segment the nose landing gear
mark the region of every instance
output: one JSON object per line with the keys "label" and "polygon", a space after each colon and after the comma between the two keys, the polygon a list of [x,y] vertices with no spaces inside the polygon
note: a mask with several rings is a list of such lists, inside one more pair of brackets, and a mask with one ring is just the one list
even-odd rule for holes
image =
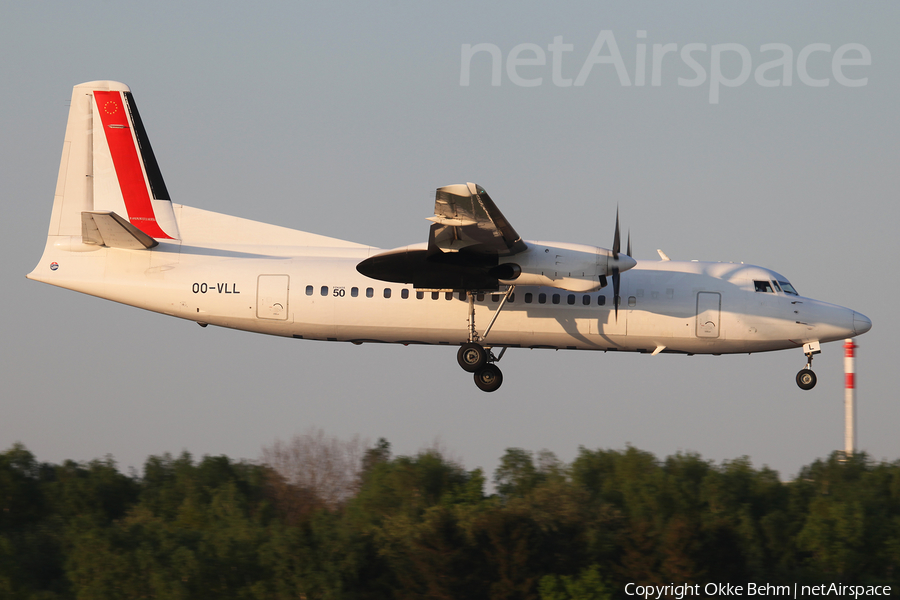
{"label": "nose landing gear", "polygon": [[817,377],[811,367],[814,355],[821,352],[819,342],[811,342],[803,345],[804,354],[807,356],[807,363],[805,368],[798,372],[796,379],[797,385],[803,390],[810,390],[815,387],[817,381]]}
{"label": "nose landing gear", "polygon": [[803,390],[809,390],[816,386],[817,380],[816,374],[810,368],[805,368],[797,373],[796,379],[797,385]]}

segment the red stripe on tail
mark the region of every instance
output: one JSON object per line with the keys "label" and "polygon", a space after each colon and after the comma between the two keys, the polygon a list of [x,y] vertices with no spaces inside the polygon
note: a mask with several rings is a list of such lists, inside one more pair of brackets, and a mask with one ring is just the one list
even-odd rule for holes
{"label": "red stripe on tail", "polygon": [[158,225],[152,205],[140,160],[130,126],[126,108],[120,91],[94,91],[98,110],[128,214],[128,220],[139,229],[154,238],[172,239]]}

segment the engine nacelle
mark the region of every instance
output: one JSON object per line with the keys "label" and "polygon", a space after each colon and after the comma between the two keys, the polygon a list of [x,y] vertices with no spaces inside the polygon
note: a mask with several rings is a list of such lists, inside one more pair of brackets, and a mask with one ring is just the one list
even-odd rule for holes
{"label": "engine nacelle", "polygon": [[492,276],[503,282],[508,282],[517,280],[522,273],[522,269],[518,264],[511,262],[506,262],[490,269],[488,273]]}
{"label": "engine nacelle", "polygon": [[[575,292],[588,292],[600,289],[606,285],[606,277],[612,275],[615,268],[624,271],[633,267],[636,263],[632,258],[620,253],[618,259],[614,259],[610,250],[598,247],[578,244],[528,241],[528,250],[512,256],[501,258],[497,267],[498,279],[505,284],[545,286],[554,287]],[[500,269],[508,269],[510,276],[502,277]]]}

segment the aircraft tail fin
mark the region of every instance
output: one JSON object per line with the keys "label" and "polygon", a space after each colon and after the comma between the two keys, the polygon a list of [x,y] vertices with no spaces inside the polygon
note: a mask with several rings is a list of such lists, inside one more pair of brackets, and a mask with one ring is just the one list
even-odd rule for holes
{"label": "aircraft tail fin", "polygon": [[[170,198],[130,89],[125,84],[109,81],[96,81],[76,85],[73,91],[49,231],[50,236],[82,236],[97,229],[88,225],[100,222],[109,227],[109,240],[138,240],[131,228],[151,239],[180,239],[179,231]],[[114,231],[125,232],[124,237],[114,236]],[[139,243],[146,248],[145,239]]]}

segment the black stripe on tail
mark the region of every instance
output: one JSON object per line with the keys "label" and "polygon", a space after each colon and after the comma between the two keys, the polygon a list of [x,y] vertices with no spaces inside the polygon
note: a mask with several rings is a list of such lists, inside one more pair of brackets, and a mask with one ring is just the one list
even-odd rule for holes
{"label": "black stripe on tail", "polygon": [[130,112],[137,141],[143,161],[145,171],[147,175],[153,198],[159,200],[171,200],[142,121],[135,102],[131,92],[123,92]]}

